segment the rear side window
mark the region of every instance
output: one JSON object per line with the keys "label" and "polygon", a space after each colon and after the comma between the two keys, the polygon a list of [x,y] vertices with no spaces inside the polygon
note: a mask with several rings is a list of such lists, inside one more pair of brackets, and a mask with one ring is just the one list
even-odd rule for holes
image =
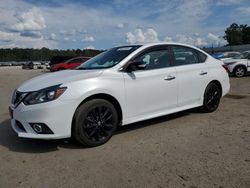
{"label": "rear side window", "polygon": [[196,51],[199,56],[200,60],[201,63],[205,62],[207,58],[207,56],[203,53],[199,51]]}
{"label": "rear side window", "polygon": [[173,46],[172,48],[174,56],[176,66],[187,65],[200,63],[200,60],[198,54],[191,48],[180,46]]}

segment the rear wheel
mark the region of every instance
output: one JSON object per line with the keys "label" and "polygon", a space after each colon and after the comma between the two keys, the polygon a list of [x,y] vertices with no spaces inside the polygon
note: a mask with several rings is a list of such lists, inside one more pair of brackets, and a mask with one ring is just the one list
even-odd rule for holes
{"label": "rear wheel", "polygon": [[218,107],[220,102],[221,96],[221,91],[218,85],[214,83],[210,83],[207,87],[204,94],[204,99],[202,109],[205,112],[214,112]]}
{"label": "rear wheel", "polygon": [[88,101],[80,106],[75,113],[73,129],[73,135],[75,139],[83,145],[92,147],[104,144],[110,139],[117,128],[118,122],[118,115],[116,110],[114,106],[109,102],[103,99],[92,99],[94,100]]}
{"label": "rear wheel", "polygon": [[241,66],[237,66],[234,70],[234,75],[237,77],[241,77],[245,76],[246,72],[246,71],[245,67]]}

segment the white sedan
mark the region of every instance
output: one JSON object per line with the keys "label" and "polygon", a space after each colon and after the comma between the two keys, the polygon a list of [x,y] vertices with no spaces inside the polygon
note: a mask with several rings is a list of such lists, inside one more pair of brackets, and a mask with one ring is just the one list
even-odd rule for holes
{"label": "white sedan", "polygon": [[156,43],[156,44],[121,46],[110,49],[87,61],[75,70],[69,70],[43,75],[27,81],[14,91],[10,107],[11,121],[13,129],[17,132],[19,137],[42,139],[55,139],[71,137],[72,136],[81,143],[88,146],[97,146],[103,144],[109,140],[114,133],[118,126],[122,126],[136,122],[161,116],[201,106],[201,110],[207,112],[213,112],[218,108],[221,97],[228,93],[230,87],[228,74],[221,61],[215,59],[200,49],[187,45],[175,43]]}

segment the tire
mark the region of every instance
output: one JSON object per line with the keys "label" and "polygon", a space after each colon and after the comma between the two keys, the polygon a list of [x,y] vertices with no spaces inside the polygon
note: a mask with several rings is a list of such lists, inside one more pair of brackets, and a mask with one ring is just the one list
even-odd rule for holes
{"label": "tire", "polygon": [[204,94],[204,98],[203,102],[202,111],[207,113],[214,112],[218,107],[220,102],[221,96],[222,95],[221,92],[220,88],[217,84],[213,83],[210,83],[207,87]]}
{"label": "tire", "polygon": [[74,138],[81,144],[85,146],[92,147],[98,146],[103,144],[107,142],[113,135],[117,128],[118,124],[118,114],[115,108],[111,103],[106,100],[102,99],[94,99],[89,101],[88,101],[80,106],[76,111],[74,118],[72,133]]}
{"label": "tire", "polygon": [[234,76],[239,77],[244,77],[246,74],[246,70],[244,66],[237,66],[236,68],[235,66],[234,72]]}

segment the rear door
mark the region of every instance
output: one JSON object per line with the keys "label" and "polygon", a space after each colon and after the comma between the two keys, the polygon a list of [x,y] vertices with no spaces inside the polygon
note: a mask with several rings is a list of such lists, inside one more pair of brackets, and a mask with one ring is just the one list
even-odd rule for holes
{"label": "rear door", "polygon": [[177,73],[178,83],[178,105],[179,107],[197,104],[201,103],[204,93],[206,87],[208,83],[208,78],[209,74],[208,69],[205,62],[206,60],[206,55],[199,51],[189,47],[173,45],[174,46],[171,46],[173,58]]}

